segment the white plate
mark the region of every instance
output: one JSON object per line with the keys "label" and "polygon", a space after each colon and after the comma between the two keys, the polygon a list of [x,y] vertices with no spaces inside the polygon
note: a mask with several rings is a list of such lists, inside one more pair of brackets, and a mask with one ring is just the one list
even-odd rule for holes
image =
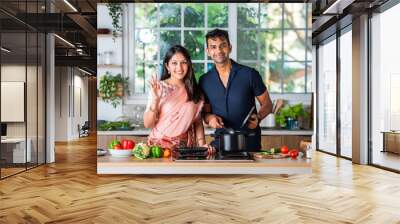
{"label": "white plate", "polygon": [[109,149],[109,153],[110,151],[111,156],[116,157],[128,157],[132,155],[132,150],[121,150]]}
{"label": "white plate", "polygon": [[103,156],[107,154],[107,150],[99,150],[98,148],[97,152],[97,156]]}

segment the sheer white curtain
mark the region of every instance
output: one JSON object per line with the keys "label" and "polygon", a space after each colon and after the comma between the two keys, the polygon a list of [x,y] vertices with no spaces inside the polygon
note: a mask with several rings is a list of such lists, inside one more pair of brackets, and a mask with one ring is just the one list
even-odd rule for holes
{"label": "sheer white curtain", "polygon": [[321,150],[333,153],[336,153],[336,81],[336,41],[334,37],[333,40],[319,47],[319,55],[318,98],[318,145]]}
{"label": "sheer white curtain", "polygon": [[341,155],[347,157],[352,158],[352,32],[351,30],[344,34],[340,38],[340,88],[340,110],[341,132]]}

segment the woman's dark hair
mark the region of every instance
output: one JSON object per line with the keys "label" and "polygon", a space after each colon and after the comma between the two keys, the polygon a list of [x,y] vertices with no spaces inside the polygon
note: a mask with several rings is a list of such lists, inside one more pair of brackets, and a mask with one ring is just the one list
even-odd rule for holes
{"label": "woman's dark hair", "polygon": [[174,55],[178,53],[180,53],[184,56],[187,61],[188,65],[188,70],[186,75],[184,79],[185,88],[187,92],[189,101],[194,101],[192,102],[197,103],[200,101],[201,97],[201,91],[196,82],[194,74],[192,62],[190,56],[188,52],[183,46],[179,45],[176,45],[172,47],[167,51],[163,61],[163,69],[161,77],[161,80],[165,80],[169,78],[171,76],[168,72],[166,66]]}

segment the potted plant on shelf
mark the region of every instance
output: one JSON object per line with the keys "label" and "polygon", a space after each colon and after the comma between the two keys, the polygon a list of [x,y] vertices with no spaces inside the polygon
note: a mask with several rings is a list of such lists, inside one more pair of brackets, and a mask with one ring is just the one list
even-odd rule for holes
{"label": "potted plant on shelf", "polygon": [[309,115],[304,109],[302,103],[300,103],[292,106],[288,105],[283,108],[280,110],[275,114],[275,123],[280,127],[290,129],[298,129],[299,127],[299,119],[301,118],[308,117]]}
{"label": "potted plant on shelf", "polygon": [[113,36],[113,40],[115,41],[115,39],[118,35],[118,34],[122,32],[123,28],[120,22],[123,12],[123,8],[121,3],[107,3],[107,7],[109,11],[109,15],[111,16],[113,28],[114,28],[112,32]]}
{"label": "potted plant on shelf", "polygon": [[100,78],[99,91],[99,96],[101,97],[103,101],[107,103],[111,103],[114,108],[116,108],[118,104],[122,104],[122,99],[126,90],[129,95],[128,86],[128,77],[124,77],[123,78],[121,74],[113,75],[108,71]]}

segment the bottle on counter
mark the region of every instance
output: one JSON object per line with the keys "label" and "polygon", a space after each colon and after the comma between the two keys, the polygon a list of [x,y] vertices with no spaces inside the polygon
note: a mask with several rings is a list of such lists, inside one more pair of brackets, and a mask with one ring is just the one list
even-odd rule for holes
{"label": "bottle on counter", "polygon": [[312,157],[313,152],[312,147],[312,145],[310,144],[308,144],[305,151],[306,157],[307,159],[311,159]]}

